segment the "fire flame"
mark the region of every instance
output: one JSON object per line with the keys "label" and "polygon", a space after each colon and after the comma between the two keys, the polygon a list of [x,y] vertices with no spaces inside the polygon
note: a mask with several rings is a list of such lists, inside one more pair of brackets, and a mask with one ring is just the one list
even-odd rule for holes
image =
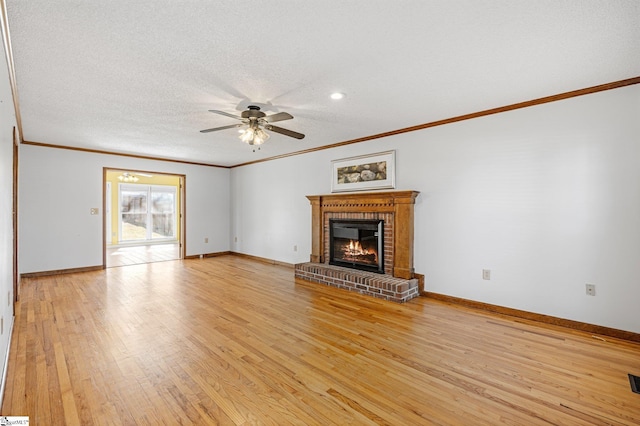
{"label": "fire flame", "polygon": [[345,245],[344,250],[344,254],[348,257],[355,258],[359,256],[363,256],[374,255],[375,257],[375,262],[377,262],[377,251],[373,250],[364,249],[359,241],[350,240],[348,246]]}
{"label": "fire flame", "polygon": [[354,255],[364,255],[369,254],[368,251],[363,249],[359,241],[356,241],[350,240],[349,247],[347,254]]}

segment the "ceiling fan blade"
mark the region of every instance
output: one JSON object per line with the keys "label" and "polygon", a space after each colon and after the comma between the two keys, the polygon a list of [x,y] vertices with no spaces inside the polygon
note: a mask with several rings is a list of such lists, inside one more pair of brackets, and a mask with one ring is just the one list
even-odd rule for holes
{"label": "ceiling fan blade", "polygon": [[298,139],[302,139],[306,136],[305,135],[300,133],[283,128],[271,125],[266,125],[265,128],[274,132]]}
{"label": "ceiling fan blade", "polygon": [[240,120],[244,119],[243,118],[239,116],[234,115],[223,111],[217,110],[207,110],[210,112],[225,116]]}
{"label": "ceiling fan blade", "polygon": [[262,119],[266,122],[274,122],[286,120],[293,119],[293,116],[285,112],[281,112],[272,115],[266,116]]}
{"label": "ceiling fan blade", "polygon": [[228,129],[240,127],[244,125],[245,124],[240,123],[238,124],[236,124],[219,127],[202,130],[199,132],[204,133],[206,133],[215,131]]}

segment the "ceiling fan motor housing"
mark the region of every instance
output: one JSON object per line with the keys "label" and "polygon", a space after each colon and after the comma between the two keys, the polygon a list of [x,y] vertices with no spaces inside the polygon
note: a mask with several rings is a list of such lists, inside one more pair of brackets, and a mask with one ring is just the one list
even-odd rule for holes
{"label": "ceiling fan motor housing", "polygon": [[248,110],[244,111],[241,113],[241,117],[247,119],[257,119],[265,117],[266,115],[264,112],[260,111],[260,107],[256,106],[250,106],[249,105]]}

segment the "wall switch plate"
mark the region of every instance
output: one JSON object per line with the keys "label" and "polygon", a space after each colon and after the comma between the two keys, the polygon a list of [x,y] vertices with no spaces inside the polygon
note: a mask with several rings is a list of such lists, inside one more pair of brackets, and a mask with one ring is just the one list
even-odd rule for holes
{"label": "wall switch plate", "polygon": [[595,296],[596,294],[595,284],[586,284],[586,294],[590,296]]}
{"label": "wall switch plate", "polygon": [[482,279],[485,280],[490,280],[491,278],[491,271],[487,269],[483,269],[482,272]]}
{"label": "wall switch plate", "polygon": [[91,208],[90,210],[90,214],[93,215],[98,215],[99,213],[99,208]]}

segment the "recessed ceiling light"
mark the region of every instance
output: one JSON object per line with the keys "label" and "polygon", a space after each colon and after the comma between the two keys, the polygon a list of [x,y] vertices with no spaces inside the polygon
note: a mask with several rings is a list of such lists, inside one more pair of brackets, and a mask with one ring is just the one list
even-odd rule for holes
{"label": "recessed ceiling light", "polygon": [[330,95],[330,98],[334,100],[339,100],[344,98],[345,96],[345,94],[339,92],[335,92]]}

